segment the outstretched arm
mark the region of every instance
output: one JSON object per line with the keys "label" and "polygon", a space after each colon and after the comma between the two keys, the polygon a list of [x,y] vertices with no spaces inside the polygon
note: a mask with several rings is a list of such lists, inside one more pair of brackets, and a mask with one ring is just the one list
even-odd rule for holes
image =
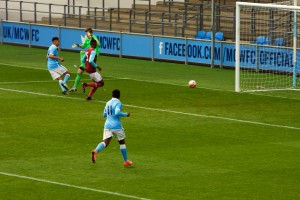
{"label": "outstretched arm", "polygon": [[95,51],[92,51],[89,59],[89,63],[95,68],[98,68],[99,71],[101,71],[101,69],[94,61],[95,57],[97,56]]}
{"label": "outstretched arm", "polygon": [[126,113],[121,111],[122,109],[122,104],[120,103],[118,103],[115,110],[115,115],[123,117],[126,117],[124,116],[129,117],[130,115],[130,113]]}

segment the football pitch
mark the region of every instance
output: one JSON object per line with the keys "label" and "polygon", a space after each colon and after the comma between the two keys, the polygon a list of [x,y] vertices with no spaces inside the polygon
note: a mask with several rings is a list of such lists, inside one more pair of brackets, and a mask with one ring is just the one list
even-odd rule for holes
{"label": "football pitch", "polygon": [[[77,92],[63,95],[57,81],[52,80],[47,70],[45,57],[47,50],[6,45],[0,45],[0,167],[0,199],[163,199],[280,199],[300,199],[300,91],[286,91],[251,93],[234,93],[234,71],[230,70],[171,63],[101,56],[98,62],[102,68],[105,85],[94,94],[94,101],[86,101],[86,96],[79,87]],[[117,140],[113,139],[110,145],[98,155],[97,164],[91,163],[91,152],[102,139],[104,120],[102,116],[105,102],[111,99],[111,91],[116,88],[121,90],[121,100],[123,104],[123,111],[132,113],[130,118],[123,118],[129,159],[134,162],[134,167],[124,168]],[[72,66],[79,63],[79,53],[62,51],[58,54],[65,59],[64,65],[72,73],[68,85],[72,86],[78,69]],[[198,84],[195,89],[187,88],[187,82],[192,79],[196,80]],[[85,73],[83,80],[88,82],[89,78]]]}

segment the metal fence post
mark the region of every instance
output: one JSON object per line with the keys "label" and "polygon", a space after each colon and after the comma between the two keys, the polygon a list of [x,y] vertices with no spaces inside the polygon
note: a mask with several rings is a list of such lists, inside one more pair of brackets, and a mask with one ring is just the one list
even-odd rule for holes
{"label": "metal fence post", "polygon": [[5,7],[6,9],[5,8],[6,12],[6,20],[8,20],[8,0],[6,0],[5,3]]}
{"label": "metal fence post", "polygon": [[81,23],[82,25],[81,20],[82,20],[81,15],[81,10],[82,6],[79,6],[79,26],[81,29]]}
{"label": "metal fence post", "polygon": [[22,21],[22,5],[23,1],[20,1],[19,4],[20,4],[19,6],[20,18],[21,23]]}
{"label": "metal fence post", "polygon": [[118,16],[117,19],[119,23],[120,20],[120,0],[118,0]]}
{"label": "metal fence post", "polygon": [[94,10],[94,28],[97,29],[97,7],[95,7]]}
{"label": "metal fence post", "polygon": [[220,14],[220,8],[221,10],[220,5],[216,5],[216,16],[218,17],[215,17],[216,23],[216,29],[217,31],[220,30],[220,19],[221,21]]}
{"label": "metal fence post", "polygon": [[129,24],[129,32],[132,32],[132,10],[130,10]]}
{"label": "metal fence post", "polygon": [[200,27],[199,27],[202,31],[204,29],[203,22],[204,21],[203,16],[203,4],[201,4],[200,7],[199,15],[200,17]]}
{"label": "metal fence post", "polygon": [[109,9],[110,15],[110,31],[112,31],[112,14],[113,8],[111,8]]}
{"label": "metal fence post", "polygon": [[34,2],[34,23],[37,23],[37,10],[36,12],[37,6],[37,2]]}
{"label": "metal fence post", "polygon": [[88,20],[90,17],[90,0],[87,0],[87,5],[88,9],[87,13],[88,11],[88,18],[87,16]]}
{"label": "metal fence post", "polygon": [[102,0],[102,16],[105,16],[105,0]]}
{"label": "metal fence post", "polygon": [[48,23],[50,26],[52,22],[51,17],[51,5],[53,4],[49,4],[49,18]]}
{"label": "metal fence post", "polygon": [[68,0],[68,14],[70,17],[70,0]]}
{"label": "metal fence post", "polygon": [[145,15],[145,28],[144,29],[146,30],[143,32],[147,34],[148,32],[148,13],[146,10]]}
{"label": "metal fence post", "polygon": [[186,26],[187,20],[187,5],[189,4],[185,3],[184,5],[185,9],[184,14],[185,18],[184,16],[184,23]]}
{"label": "metal fence post", "polygon": [[170,0],[168,2],[168,6],[169,18],[169,22],[171,22],[171,14],[170,16],[171,11],[171,7]]}
{"label": "metal fence post", "polygon": [[149,10],[148,8],[149,12],[149,19],[151,22],[151,0],[149,0]]}
{"label": "metal fence post", "polygon": [[197,7],[198,14],[196,14],[196,30],[199,31],[199,26],[200,22],[199,17],[200,17],[199,12],[199,8],[201,7]]}
{"label": "metal fence post", "polygon": [[64,5],[64,26],[66,26],[66,17],[67,19],[66,13],[66,9],[67,5]]}
{"label": "metal fence post", "polygon": [[184,14],[182,16],[182,37],[184,37],[185,33],[185,27]]}
{"label": "metal fence post", "polygon": [[75,0],[73,0],[73,17],[75,14]]}
{"label": "metal fence post", "polygon": [[136,4],[135,0],[133,0],[133,4],[134,16],[133,16],[135,20],[135,12]]}
{"label": "metal fence post", "polygon": [[164,35],[164,25],[165,27],[164,21],[164,17],[165,13],[162,13],[162,30],[161,34]]}

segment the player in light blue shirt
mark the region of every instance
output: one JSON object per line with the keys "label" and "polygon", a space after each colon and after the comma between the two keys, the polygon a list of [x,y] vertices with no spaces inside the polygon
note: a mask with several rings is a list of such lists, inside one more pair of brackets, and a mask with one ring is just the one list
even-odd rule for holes
{"label": "player in light blue shirt", "polygon": [[[66,84],[70,77],[70,73],[68,71],[65,67],[61,65],[60,61],[62,62],[65,60],[64,59],[58,56],[58,47],[60,43],[58,37],[53,37],[52,40],[52,44],[49,48],[47,53],[47,57],[48,69],[53,79],[54,80],[58,79],[59,83],[59,85],[61,88],[63,92],[61,93],[66,94],[68,90],[68,86]],[[62,80],[62,76],[65,75],[64,78],[64,80]]]}
{"label": "player in light blue shirt", "polygon": [[108,146],[113,136],[116,136],[119,142],[120,146],[120,150],[124,160],[123,166],[126,167],[130,166],[134,163],[133,162],[127,159],[127,151],[125,143],[125,134],[121,121],[121,117],[129,117],[131,113],[126,113],[122,112],[122,104],[120,100],[120,91],[116,89],[117,90],[113,90],[112,95],[112,99],[106,103],[106,104],[103,115],[106,119],[105,126],[104,124],[103,141],[99,143],[95,150],[92,151],[92,162],[94,163],[96,162],[97,154],[104,149],[104,148]]}

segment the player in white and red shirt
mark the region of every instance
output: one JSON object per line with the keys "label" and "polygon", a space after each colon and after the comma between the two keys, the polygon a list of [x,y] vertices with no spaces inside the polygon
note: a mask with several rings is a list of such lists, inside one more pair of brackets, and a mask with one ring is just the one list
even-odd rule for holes
{"label": "player in white and red shirt", "polygon": [[96,91],[98,87],[102,87],[104,84],[102,77],[96,70],[97,68],[100,72],[101,70],[101,68],[96,64],[97,58],[97,54],[95,48],[96,50],[97,45],[97,41],[93,39],[90,41],[91,47],[87,50],[86,51],[82,61],[85,62],[86,70],[90,77],[94,82],[84,83],[82,85],[83,92],[85,92],[86,87],[92,87],[88,95],[87,100],[91,100],[92,98],[92,96]]}

